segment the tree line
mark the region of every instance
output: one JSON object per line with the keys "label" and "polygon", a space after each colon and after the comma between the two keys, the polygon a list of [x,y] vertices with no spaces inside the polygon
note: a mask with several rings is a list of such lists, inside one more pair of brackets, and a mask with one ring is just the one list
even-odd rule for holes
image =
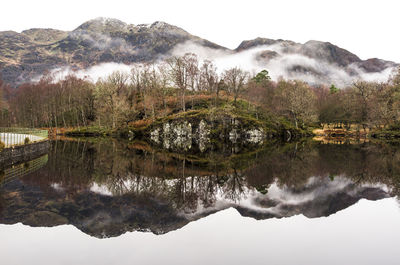
{"label": "tree line", "polygon": [[57,80],[50,75],[44,76],[39,82],[22,84],[13,92],[8,92],[4,95],[5,91],[10,91],[4,83],[0,81],[0,104],[1,114],[0,121],[2,126],[45,127],[71,127],[95,125],[113,128],[144,120],[150,120],[181,111],[185,112],[193,108],[200,102],[206,102],[209,108],[218,107],[225,102],[231,102],[235,107],[238,100],[245,100],[256,111],[288,118],[297,128],[312,123],[337,123],[348,124],[357,123],[364,127],[387,126],[396,123],[400,120],[400,69],[385,83],[358,81],[348,87],[338,89],[334,86],[311,86],[301,80],[285,80],[281,77],[276,81],[272,81],[266,69],[253,75],[236,66],[218,73],[214,62],[206,60],[201,62],[195,54],[189,53],[182,56],[172,57],[162,62],[133,65],[130,73],[117,71],[95,82],[85,78],[79,78],[72,74],[61,80]]}

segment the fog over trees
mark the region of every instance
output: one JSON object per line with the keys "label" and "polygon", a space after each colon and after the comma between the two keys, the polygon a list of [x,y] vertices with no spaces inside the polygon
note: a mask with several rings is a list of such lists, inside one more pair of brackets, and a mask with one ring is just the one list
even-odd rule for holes
{"label": "fog over trees", "polygon": [[56,80],[50,75],[44,76],[39,82],[22,84],[15,90],[10,89],[0,79],[0,92],[1,126],[46,127],[74,127],[94,125],[113,128],[139,121],[149,121],[181,111],[189,111],[202,102],[206,102],[201,106],[206,108],[221,107],[223,103],[231,100],[235,106],[239,99],[249,102],[248,107],[264,113],[286,117],[298,128],[307,124],[326,123],[358,124],[364,128],[394,125],[400,121],[400,69],[386,82],[382,83],[359,81],[348,87],[336,88],[335,83],[330,87],[323,86],[313,87],[300,80],[283,80],[272,81],[266,70],[253,75],[237,67],[226,69],[219,75],[213,62],[208,60],[201,62],[195,54],[189,53],[182,56],[175,56],[157,64],[151,63],[133,66],[130,73],[117,71],[95,83],[86,79],[81,79],[71,75],[62,80]]}

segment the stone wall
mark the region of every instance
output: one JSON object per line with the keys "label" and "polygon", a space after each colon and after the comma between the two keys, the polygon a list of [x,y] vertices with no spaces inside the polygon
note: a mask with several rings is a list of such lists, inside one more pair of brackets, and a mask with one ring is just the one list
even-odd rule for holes
{"label": "stone wall", "polygon": [[0,153],[0,169],[16,163],[30,160],[36,158],[36,157],[47,153],[50,145],[49,141],[43,141],[41,142],[33,143],[25,145],[17,146],[10,148],[3,149]]}

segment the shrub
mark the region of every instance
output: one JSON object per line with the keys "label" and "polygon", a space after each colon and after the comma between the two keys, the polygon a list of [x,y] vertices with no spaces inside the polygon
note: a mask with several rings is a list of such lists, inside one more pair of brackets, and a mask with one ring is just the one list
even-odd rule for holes
{"label": "shrub", "polygon": [[141,119],[143,120],[138,120],[130,123],[131,126],[135,128],[141,128],[146,127],[152,123],[152,120],[150,119]]}
{"label": "shrub", "polygon": [[1,141],[0,142],[0,152],[5,148],[5,144]]}
{"label": "shrub", "polygon": [[24,141],[24,143],[25,145],[30,143],[30,140],[27,136]]}

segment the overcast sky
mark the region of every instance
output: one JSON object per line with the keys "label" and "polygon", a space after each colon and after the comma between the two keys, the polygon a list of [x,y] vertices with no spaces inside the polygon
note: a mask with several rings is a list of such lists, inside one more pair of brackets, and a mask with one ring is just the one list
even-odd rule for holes
{"label": "overcast sky", "polygon": [[72,30],[87,20],[98,17],[110,17],[119,19],[125,22],[135,24],[150,23],[159,20],[181,27],[191,33],[229,48],[235,48],[244,40],[260,37],[287,39],[302,43],[312,39],[331,42],[358,55],[363,59],[376,57],[400,62],[400,36],[399,32],[400,24],[400,0],[363,1],[351,0],[337,0],[333,1],[313,0],[280,0],[268,1],[244,0],[238,1],[230,0],[198,0],[194,1],[164,0],[143,0],[139,1],[105,0],[92,1],[84,0],[67,0],[63,1],[45,0],[4,0],[1,5],[0,26],[0,31],[8,30],[21,31],[25,29],[40,27],[67,30]]}

